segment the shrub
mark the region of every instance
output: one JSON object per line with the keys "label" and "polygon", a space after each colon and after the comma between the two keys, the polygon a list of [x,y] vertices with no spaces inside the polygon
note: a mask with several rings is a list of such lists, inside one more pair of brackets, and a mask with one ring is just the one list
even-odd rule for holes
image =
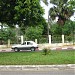
{"label": "shrub", "polygon": [[51,50],[47,48],[44,48],[43,51],[44,55],[50,54],[51,52]]}
{"label": "shrub", "polygon": [[42,32],[43,34],[43,27],[42,26],[38,26],[34,27],[30,26],[32,27],[28,27],[25,32],[26,32],[25,35],[27,38],[27,40],[32,40],[41,38]]}

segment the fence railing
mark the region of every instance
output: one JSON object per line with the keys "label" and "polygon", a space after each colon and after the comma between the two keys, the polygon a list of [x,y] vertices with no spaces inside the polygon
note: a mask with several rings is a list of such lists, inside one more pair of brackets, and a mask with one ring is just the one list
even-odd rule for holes
{"label": "fence railing", "polygon": [[[38,44],[49,43],[49,44],[52,44],[52,43],[72,43],[75,44],[75,35],[70,35],[68,36],[68,35],[64,35],[63,37],[62,35],[52,35],[49,37],[46,35],[41,36],[40,38],[37,39],[37,42]],[[21,39],[20,37],[15,37],[15,38],[13,38],[12,40],[10,40],[10,42],[11,44],[20,44],[22,42],[26,40],[28,40],[24,38]],[[8,44],[8,41],[3,41],[4,44]],[[29,40],[35,41],[36,38],[32,40],[32,39],[29,39]],[[22,39],[24,39],[22,40]]]}

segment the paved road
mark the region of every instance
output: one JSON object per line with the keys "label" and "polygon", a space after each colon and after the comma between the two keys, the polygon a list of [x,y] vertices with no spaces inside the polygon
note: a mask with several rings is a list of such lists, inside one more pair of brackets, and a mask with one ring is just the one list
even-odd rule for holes
{"label": "paved road", "polygon": [[[62,47],[58,46],[54,46],[49,49],[54,50],[75,50],[75,45],[73,46],[60,46]],[[10,48],[5,48],[1,49],[0,47],[0,52],[15,52]],[[42,50],[40,47],[39,50]]]}
{"label": "paved road", "polygon": [[50,70],[52,71],[0,71],[0,75],[75,75],[75,71],[73,70],[52,70],[54,71]]}

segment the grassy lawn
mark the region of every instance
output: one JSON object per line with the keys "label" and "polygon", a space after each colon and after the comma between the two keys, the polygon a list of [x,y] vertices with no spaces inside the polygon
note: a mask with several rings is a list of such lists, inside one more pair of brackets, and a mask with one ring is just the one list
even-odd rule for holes
{"label": "grassy lawn", "polygon": [[4,53],[0,53],[0,65],[45,65],[58,64],[75,64],[75,50],[63,51],[58,50],[56,51],[51,51],[51,53],[47,55],[44,55],[43,52],[14,52]]}

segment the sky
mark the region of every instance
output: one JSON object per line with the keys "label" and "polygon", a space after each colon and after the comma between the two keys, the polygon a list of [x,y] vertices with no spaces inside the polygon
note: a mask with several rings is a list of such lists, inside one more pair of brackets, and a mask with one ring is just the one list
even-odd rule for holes
{"label": "sky", "polygon": [[47,6],[41,1],[41,5],[45,10],[44,18],[47,19],[48,19],[48,13],[49,7]]}
{"label": "sky", "polygon": [[[49,8],[50,8],[54,5],[50,4],[48,5],[50,6],[47,6],[42,2],[41,1],[41,5],[45,10],[44,18],[47,19],[48,19],[48,12]],[[70,19],[73,21],[75,21],[75,17],[74,19],[75,15],[75,12],[74,14]]]}

